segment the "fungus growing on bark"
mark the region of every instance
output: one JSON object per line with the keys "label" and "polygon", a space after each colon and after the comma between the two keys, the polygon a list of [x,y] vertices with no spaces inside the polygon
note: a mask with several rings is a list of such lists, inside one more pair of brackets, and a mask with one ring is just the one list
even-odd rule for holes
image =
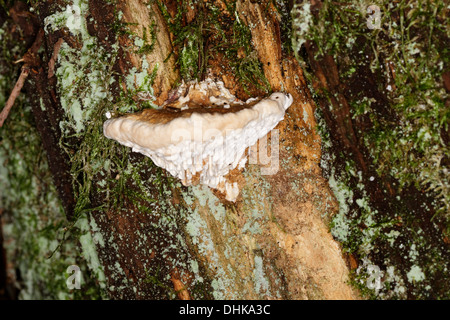
{"label": "fungus growing on bark", "polygon": [[174,91],[163,109],[147,109],[139,113],[108,120],[104,122],[104,135],[151,158],[155,164],[165,169],[172,175],[180,179],[184,185],[200,183],[225,193],[227,200],[235,201],[239,193],[238,185],[227,181],[225,177],[230,170],[243,168],[247,160],[246,150],[267,134],[283,119],[286,109],[293,103],[291,94],[275,93],[263,100],[250,99],[246,102],[239,101],[225,89],[222,83],[207,81]]}

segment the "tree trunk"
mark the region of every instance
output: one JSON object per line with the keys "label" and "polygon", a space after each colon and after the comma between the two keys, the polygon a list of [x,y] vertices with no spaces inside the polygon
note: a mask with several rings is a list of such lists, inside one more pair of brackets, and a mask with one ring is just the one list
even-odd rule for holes
{"label": "tree trunk", "polygon": [[[69,221],[74,223],[72,230],[90,230],[79,242],[90,269],[111,299],[354,299],[359,297],[348,283],[348,269],[339,246],[328,231],[330,219],[339,207],[320,171],[321,141],[317,132],[314,113],[316,107],[306,84],[301,67],[291,51],[283,45],[287,38],[285,21],[272,2],[236,1],[234,11],[224,1],[186,4],[171,0],[146,2],[141,0],[92,1],[78,0],[69,8],[58,6],[58,1],[41,1],[34,6],[34,14],[45,32],[41,65],[31,72],[27,91],[31,96],[34,117],[41,136],[54,182]],[[207,74],[220,81],[240,99],[264,95],[264,82],[242,84],[242,76],[256,77],[257,71],[246,70],[240,75],[226,50],[217,49],[219,33],[210,29],[215,23],[222,25],[225,39],[233,39],[233,28],[245,28],[251,33],[250,55],[243,50],[237,53],[240,59],[255,58],[272,92],[283,91],[293,94],[294,102],[279,125],[279,169],[271,175],[262,174],[263,164],[248,164],[244,170],[233,173],[242,190],[236,202],[227,201],[222,194],[203,185],[185,187],[145,157],[106,139],[101,133],[106,111],[120,109],[124,113],[141,109],[144,103],[136,97],[142,84],[141,75],[151,80],[154,104],[161,105],[184,76],[183,62],[178,58],[189,48],[191,39],[180,40],[174,31],[197,27],[200,32],[194,40],[198,71],[193,78],[202,80]],[[69,12],[60,24],[54,17],[62,12]],[[271,135],[272,147],[276,147],[276,136]],[[207,19],[217,19],[206,28]]]}

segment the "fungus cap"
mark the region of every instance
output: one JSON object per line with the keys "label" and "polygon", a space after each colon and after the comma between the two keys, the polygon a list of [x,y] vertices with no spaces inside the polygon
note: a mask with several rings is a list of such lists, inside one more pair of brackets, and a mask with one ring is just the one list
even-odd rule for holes
{"label": "fungus cap", "polygon": [[136,114],[132,114],[105,121],[103,128],[105,136],[131,148],[135,152],[141,153],[151,158],[155,164],[167,170],[172,175],[180,179],[185,186],[193,183],[193,177],[201,183],[220,190],[227,193],[227,200],[235,200],[239,192],[236,184],[227,182],[224,176],[231,170],[237,167],[241,168],[245,165],[246,159],[245,151],[268,133],[283,119],[286,109],[292,104],[293,100],[291,94],[273,93],[272,95],[255,103],[254,101],[247,103],[233,101],[234,104],[227,103],[222,107],[197,108],[193,109],[162,110],[148,109]]}

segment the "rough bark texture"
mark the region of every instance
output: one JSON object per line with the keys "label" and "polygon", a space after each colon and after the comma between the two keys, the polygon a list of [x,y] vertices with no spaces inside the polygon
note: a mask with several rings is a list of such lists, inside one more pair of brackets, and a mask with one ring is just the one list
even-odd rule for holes
{"label": "rough bark texture", "polygon": [[[152,2],[150,10],[145,2],[137,0],[123,1],[119,3],[118,7],[123,13],[123,19],[127,22],[137,25],[132,25],[130,29],[137,34],[141,35],[145,32],[150,32],[153,22],[156,26],[156,37],[154,45],[154,49],[146,58],[150,66],[158,64],[158,73],[154,85],[154,93],[157,98],[155,103],[159,105],[163,103],[168,98],[168,93],[179,76],[175,64],[175,57],[171,55],[173,48],[170,40],[170,36],[167,27],[156,2]],[[127,58],[131,65],[138,67],[142,63],[137,55],[133,54],[129,54]],[[128,41],[123,38],[122,43]]]}
{"label": "rough bark texture", "polygon": [[[448,270],[444,266],[448,260],[448,243],[445,229],[447,222],[436,213],[437,195],[429,192],[432,187],[420,182],[421,174],[411,174],[409,183],[402,182],[401,176],[395,174],[395,158],[383,161],[378,158],[380,154],[388,153],[402,142],[398,141],[378,151],[375,140],[388,141],[387,137],[381,133],[399,129],[404,121],[406,112],[398,109],[396,98],[406,96],[402,88],[411,88],[414,99],[422,95],[423,88],[413,86],[401,77],[403,60],[393,60],[383,48],[389,45],[397,48],[389,27],[383,26],[380,33],[375,36],[379,41],[375,44],[368,38],[355,33],[359,28],[343,27],[338,22],[339,30],[349,30],[340,39],[338,28],[321,28],[332,20],[332,6],[338,12],[347,10],[340,4],[321,1],[310,1],[312,16],[316,19],[311,29],[322,30],[307,40],[301,52],[312,76],[311,83],[316,94],[317,105],[332,143],[327,148],[333,157],[325,175],[346,177],[355,199],[362,198],[355,185],[361,185],[378,222],[392,220],[402,236],[393,244],[384,243],[380,239],[374,240],[376,250],[370,254],[374,264],[386,269],[389,264],[402,271],[406,289],[403,298],[414,299],[420,298],[433,299],[441,295],[448,296],[446,287],[441,280],[448,277],[442,270]],[[439,271],[429,273],[427,277],[431,284],[427,293],[420,292],[419,285],[410,281],[408,273],[412,262],[405,258],[403,248],[417,246],[403,243],[413,242],[418,229],[428,244],[420,244],[427,248],[413,263],[420,263],[424,269],[434,269],[433,264],[439,265]],[[421,166],[433,158],[430,151],[418,151],[411,146],[398,153],[408,167],[414,168],[415,160],[407,153],[422,154],[425,158],[420,160],[421,172],[427,171]],[[351,268],[358,273],[363,267],[368,254],[358,246],[349,250],[354,255],[349,257]],[[443,32],[427,39],[426,43],[434,43],[437,52],[445,54],[445,50],[441,43],[448,41],[448,33]],[[401,6],[384,10],[384,19],[393,25],[405,18],[397,13]],[[354,40],[356,45],[334,51],[328,45],[331,38],[338,44],[343,38]],[[349,206],[354,206],[348,216],[353,223],[365,213],[355,204],[348,200]],[[428,32],[428,25],[423,25],[414,30],[414,35],[408,36],[415,41]],[[445,80],[441,82],[441,69],[437,72],[427,66],[427,74],[437,73],[435,88],[445,88]],[[357,111],[362,104],[361,96],[372,101],[371,109],[363,114]],[[434,149],[446,148],[446,133],[439,129],[440,142],[432,144]],[[358,172],[359,179],[349,178],[347,163],[353,163],[353,171]],[[439,109],[444,112],[448,99],[441,89],[443,103]],[[358,222],[356,229],[368,230],[367,224]],[[346,75],[349,60],[354,71],[350,76]],[[343,244],[347,249],[357,242],[353,239]],[[426,12],[431,20],[439,19],[436,13]],[[396,291],[389,287],[385,296],[378,296],[385,298]],[[380,65],[376,69],[370,65],[376,60]],[[379,123],[385,123],[383,130],[376,129]],[[337,20],[344,21],[352,15],[348,15]],[[385,229],[379,234],[386,235],[389,231]],[[417,65],[425,62],[413,59]],[[440,123],[436,118],[429,123]],[[428,55],[424,55],[426,61],[431,61]],[[407,133],[399,137],[406,139]],[[444,167],[447,160],[442,160]],[[404,26],[410,23],[403,21]],[[401,106],[408,104],[402,101]],[[410,29],[406,26],[402,31]],[[323,12],[329,13],[322,17]],[[392,96],[391,89],[396,93]],[[425,126],[422,122],[419,127]]]}
{"label": "rough bark texture", "polygon": [[[250,26],[254,47],[273,91],[285,91],[293,94],[294,102],[277,128],[279,132],[280,168],[274,175],[261,175],[261,165],[248,165],[244,172],[234,173],[241,188],[241,194],[236,203],[227,202],[224,197],[206,187],[198,186],[186,188],[171,184],[163,174],[161,186],[147,182],[152,189],[164,189],[167,204],[156,204],[154,214],[143,213],[135,203],[126,199],[120,210],[94,211],[89,215],[105,242],[97,247],[98,255],[103,266],[109,297],[117,299],[167,298],[170,291],[175,291],[177,298],[297,299],[354,299],[359,297],[348,284],[348,270],[338,244],[333,240],[328,227],[329,218],[337,209],[336,201],[322,176],[320,166],[320,138],[317,132],[314,114],[315,106],[305,82],[301,68],[293,56],[282,52],[279,19],[274,6],[250,1],[237,1],[237,11],[242,21]],[[47,152],[51,170],[69,219],[74,209],[74,196],[69,177],[69,162],[59,150],[59,116],[61,112],[51,78],[47,83],[47,71],[43,67],[33,77],[32,91],[36,93],[33,106],[36,121]],[[146,57],[151,67],[157,62],[160,67],[153,86],[157,104],[164,101],[178,77],[174,56],[167,58],[173,50],[167,26],[157,5],[153,3],[150,11],[144,0],[118,1],[117,7],[123,11],[123,22],[138,23],[129,27],[138,34],[150,29],[154,20],[157,27],[155,49]],[[105,45],[114,38],[105,20],[113,8],[98,1],[90,0],[90,13],[96,22],[88,29]],[[137,55],[127,52],[114,68],[124,74],[132,67],[141,68],[142,62]],[[58,31],[46,35],[46,60],[51,61],[54,45],[60,37],[73,46],[68,36]],[[50,11],[52,0],[41,5],[41,22]],[[159,174],[157,169],[146,168],[142,174],[145,180]],[[93,207],[101,205],[104,199],[93,191],[91,198]],[[220,78],[220,70],[211,55],[211,74]],[[230,89],[238,87],[237,81],[224,76],[223,80]],[[199,274],[204,278],[203,286],[192,286]],[[129,162],[136,163],[143,160],[140,155],[133,155]],[[120,36],[119,43],[124,44],[130,40]],[[43,99],[46,112],[41,109],[39,99]],[[198,271],[193,275],[192,264],[198,265]],[[166,222],[168,216],[172,223]]]}

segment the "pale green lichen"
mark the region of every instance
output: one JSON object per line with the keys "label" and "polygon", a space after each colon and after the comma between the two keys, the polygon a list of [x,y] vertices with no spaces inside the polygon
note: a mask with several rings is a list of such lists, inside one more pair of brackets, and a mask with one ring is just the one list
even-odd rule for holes
{"label": "pale green lichen", "polygon": [[413,265],[410,270],[407,274],[408,281],[412,283],[415,282],[419,282],[424,280],[425,279],[425,275],[420,267],[416,265]]}
{"label": "pale green lichen", "polygon": [[[66,134],[73,130],[78,134],[84,130],[93,110],[106,99],[112,102],[112,97],[109,93],[108,88],[115,79],[109,75],[117,53],[113,52],[106,52],[98,43],[97,39],[88,33],[86,25],[86,18],[89,8],[87,0],[75,0],[72,5],[68,5],[65,11],[59,11],[45,18],[45,28],[46,32],[54,31],[66,27],[82,42],[82,48],[72,48],[65,41],[61,46],[58,57],[59,66],[56,71],[60,96],[61,105],[68,119],[61,121],[61,127]],[[116,51],[118,46],[112,46]]]}
{"label": "pale green lichen", "polygon": [[[238,296],[230,296],[229,287],[233,282],[226,271],[225,273],[220,262],[220,258],[214,243],[212,234],[210,233],[207,222],[202,217],[196,208],[187,218],[187,221],[185,229],[189,235],[193,244],[197,247],[200,254],[202,256],[208,257],[208,261],[216,271],[211,282],[211,285],[214,290],[212,293],[215,299],[236,298]],[[204,198],[204,194],[200,193],[200,199]]]}
{"label": "pale green lichen", "polygon": [[[116,113],[120,107],[123,113],[138,108],[127,103],[119,105],[114,103],[116,98],[112,92],[111,85],[116,81],[113,75],[113,69],[118,53],[118,44],[114,43],[110,46],[111,50],[107,51],[99,42],[96,37],[90,35],[87,31],[86,18],[89,14],[88,0],[75,0],[72,4],[67,6],[65,11],[58,11],[46,19],[46,31],[51,32],[63,28],[68,28],[71,33],[80,44],[80,48],[74,48],[65,42],[61,45],[58,57],[58,67],[55,72],[61,105],[66,115],[60,123],[63,136],[61,140],[61,146],[66,149],[71,161],[73,177],[79,177],[81,172],[82,179],[74,180],[76,199],[77,203],[74,214],[77,221],[72,231],[78,230],[83,256],[86,260],[91,272],[97,277],[100,288],[106,289],[106,282],[102,267],[96,249],[105,247],[106,241],[95,221],[86,211],[91,209],[90,199],[94,184],[99,188],[97,192],[105,196],[105,203],[100,207],[115,206],[120,199],[110,197],[114,192],[123,193],[119,188],[123,188],[125,181],[132,176],[137,178],[136,174],[138,169],[129,162],[125,163],[113,156],[119,147],[115,146],[102,135],[101,130],[106,111],[110,110]],[[133,93],[145,89],[152,96],[151,85],[151,76],[147,71],[148,66],[144,56],[142,73],[134,69],[129,74],[125,74],[124,78]],[[119,170],[117,190],[111,190],[109,180],[112,172]],[[75,143],[67,141],[74,137],[79,140]],[[93,176],[103,176],[96,182]],[[146,189],[139,185],[145,193]],[[121,274],[119,269],[116,274]]]}
{"label": "pale green lichen", "polygon": [[88,9],[88,2],[83,0],[74,0],[72,5],[66,5],[65,11],[61,11],[49,16],[44,19],[44,30],[47,32],[54,31],[62,28],[66,26],[73,35],[86,34],[87,32],[86,26],[84,22],[85,18],[84,16]]}
{"label": "pale green lichen", "polygon": [[255,255],[254,259],[253,280],[255,287],[255,291],[261,294],[265,294],[269,293],[270,286],[264,272],[264,268],[263,259],[259,256]]}
{"label": "pale green lichen", "polygon": [[[16,100],[6,122],[0,131],[0,202],[0,207],[4,209],[2,219],[4,242],[8,264],[14,269],[8,269],[8,276],[14,280],[20,299],[59,299],[100,298],[100,293],[93,285],[84,260],[80,259],[76,237],[67,234],[66,241],[61,243],[67,222],[51,177],[42,143],[35,127],[31,107],[26,95],[22,93]],[[14,57],[21,56],[26,49],[13,39],[14,35],[3,30],[9,29],[7,21],[0,29],[0,105],[4,104],[12,89],[17,69],[13,63]],[[78,265],[83,275],[83,293],[79,290],[69,290],[66,284],[68,276],[66,270],[71,265]],[[21,279],[16,278],[14,270],[18,271]],[[42,99],[37,107],[42,109]]]}
{"label": "pale green lichen", "polygon": [[[246,234],[245,236],[237,236],[236,231],[241,235],[242,230],[237,230],[234,213],[225,207],[209,188],[201,186],[190,187],[188,192],[183,194],[184,200],[195,208],[186,217],[186,230],[189,235],[191,243],[196,247],[200,257],[206,259],[208,266],[208,276],[211,280],[212,296],[216,299],[240,299],[256,295],[263,296],[267,295],[272,296],[278,293],[271,293],[268,277],[264,272],[265,267],[261,258],[254,253],[258,248],[256,236],[261,235],[261,227],[258,223],[262,218],[262,211],[255,210],[252,215],[249,210],[248,220],[252,222],[243,228]],[[250,273],[246,265],[238,262],[241,256],[249,254],[254,257],[254,262],[250,264],[252,269]],[[255,199],[247,200],[253,202]]]}
{"label": "pale green lichen", "polygon": [[350,224],[347,216],[349,213],[349,206],[353,201],[353,193],[351,189],[343,183],[336,180],[334,173],[334,169],[332,169],[331,173],[328,180],[329,185],[335,196],[339,204],[339,212],[334,216],[332,225],[331,230],[332,235],[340,241],[344,242],[348,241]]}
{"label": "pale green lichen", "polygon": [[[66,223],[65,216],[50,177],[41,144],[35,128],[29,125],[31,111],[25,102],[23,106],[17,102],[9,117],[10,122],[5,127],[8,131],[1,131],[0,156],[0,183],[3,187],[0,191],[0,207],[5,208],[3,232],[5,239],[7,258],[10,264],[19,270],[23,281],[17,283],[20,290],[19,299],[75,299],[80,297],[78,290],[69,290],[65,283],[68,277],[66,270],[70,265],[78,265],[83,274],[87,271],[84,262],[79,260],[76,240],[70,236],[61,246],[62,228]],[[86,274],[83,278],[83,288],[87,290],[92,284],[92,280]],[[93,298],[98,297],[98,293],[93,292]],[[90,296],[86,294],[84,298]]]}
{"label": "pale green lichen", "polygon": [[206,206],[206,204],[217,221],[223,221],[226,215],[225,208],[218,198],[208,189],[204,187],[196,186],[192,187],[193,193],[198,200],[201,206]]}
{"label": "pale green lichen", "polygon": [[[356,170],[354,164],[348,160],[346,170],[337,174],[336,170],[331,164],[336,157],[328,151],[333,147],[323,126],[323,119],[317,113],[318,121],[321,126],[324,150],[321,164],[328,179],[329,184],[339,204],[339,212],[334,215],[331,224],[331,231],[334,237],[344,244],[344,250],[357,254],[361,258],[361,263],[353,274],[352,281],[361,291],[366,296],[377,299],[407,298],[407,290],[412,290],[420,296],[426,296],[433,293],[430,284],[433,278],[433,274],[448,273],[446,266],[442,265],[443,256],[440,248],[431,247],[420,228],[400,225],[402,211],[388,219],[384,216],[380,217],[381,212],[372,208],[371,202],[368,196],[361,172]],[[380,243],[390,247],[391,252],[400,251],[405,253],[402,259],[408,261],[405,266],[393,262],[389,255],[385,253],[385,259],[382,264],[373,262],[373,255],[378,255]],[[432,273],[423,272],[422,267],[426,262],[430,262]],[[352,178],[355,189],[351,189],[349,182]],[[425,246],[429,247],[429,251],[420,250]],[[405,282],[409,282],[413,288],[405,286]],[[412,235],[406,240],[405,235]]]}
{"label": "pale green lichen", "polygon": [[[66,42],[62,44],[58,58],[60,65],[56,72],[61,95],[60,99],[62,108],[66,111],[67,120],[62,121],[61,126],[65,133],[68,129],[72,129],[77,133],[81,133],[85,128],[85,126],[97,104],[101,103],[107,98],[111,101],[112,97],[108,95],[108,90],[106,86],[110,85],[114,81],[112,77],[105,82],[105,75],[109,73],[110,68],[110,64],[106,62],[102,62],[106,53],[100,49],[92,50],[92,47],[97,45],[94,38],[90,37],[84,40],[82,51],[70,47]],[[85,75],[87,70],[89,70],[88,76]]]}
{"label": "pale green lichen", "polygon": [[291,11],[292,25],[292,48],[295,55],[298,55],[301,47],[306,41],[306,36],[312,23],[311,6],[310,2],[306,2],[298,3],[300,2],[295,2]]}
{"label": "pale green lichen", "polygon": [[99,282],[101,289],[106,287],[104,271],[99,259],[97,252],[96,246],[97,244],[91,234],[91,227],[87,217],[83,217],[78,219],[76,223],[76,227],[79,228],[82,234],[79,238],[80,243],[82,248],[82,252],[85,259],[88,265],[90,270],[94,273]]}

